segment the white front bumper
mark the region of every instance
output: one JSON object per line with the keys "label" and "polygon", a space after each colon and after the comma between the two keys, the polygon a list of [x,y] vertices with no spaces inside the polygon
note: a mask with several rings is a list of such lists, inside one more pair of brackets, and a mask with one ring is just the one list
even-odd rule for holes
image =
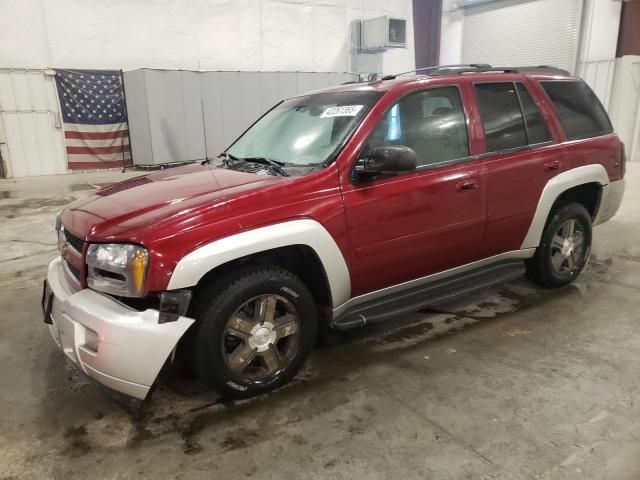
{"label": "white front bumper", "polygon": [[[165,361],[179,340],[194,320],[186,317],[180,317],[176,322],[158,324],[158,310],[147,309],[141,312],[130,308],[105,295],[86,289],[74,292],[66,279],[62,258],[58,257],[49,264],[47,281],[53,294],[51,315],[53,324],[48,327],[54,339],[68,357],[82,369],[84,373],[111,389],[139,399],[144,399],[148,393]],[[98,333],[99,340],[97,353],[85,346],[85,334],[88,328]]]}

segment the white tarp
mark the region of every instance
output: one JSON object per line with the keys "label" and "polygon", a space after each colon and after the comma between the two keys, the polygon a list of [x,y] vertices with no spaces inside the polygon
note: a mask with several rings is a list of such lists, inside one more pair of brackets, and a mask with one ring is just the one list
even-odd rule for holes
{"label": "white tarp", "polygon": [[169,2],[158,0],[115,0],[98,2],[82,0],[0,0],[0,67],[118,68],[129,69],[144,67],[203,70],[284,71],[350,71],[352,63],[351,20],[390,15],[407,19],[407,49],[393,49],[383,53],[385,72],[401,71],[413,68],[414,61],[412,13],[412,0],[173,0]]}

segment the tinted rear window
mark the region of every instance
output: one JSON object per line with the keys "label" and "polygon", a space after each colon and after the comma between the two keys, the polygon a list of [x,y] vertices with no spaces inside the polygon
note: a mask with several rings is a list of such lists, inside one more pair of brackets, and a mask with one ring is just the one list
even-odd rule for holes
{"label": "tinted rear window", "polygon": [[610,133],[613,129],[607,114],[597,97],[586,83],[578,81],[546,81],[541,83],[554,104],[568,138],[573,139],[587,138]]}
{"label": "tinted rear window", "polygon": [[537,144],[546,142],[551,140],[551,139],[544,120],[541,114],[525,86],[521,83],[517,83],[517,89],[522,107],[524,113],[528,139],[529,144]]}
{"label": "tinted rear window", "polygon": [[491,83],[475,85],[476,94],[483,123],[487,152],[493,152],[511,149],[527,145],[527,141],[524,122],[517,94],[513,83]]}

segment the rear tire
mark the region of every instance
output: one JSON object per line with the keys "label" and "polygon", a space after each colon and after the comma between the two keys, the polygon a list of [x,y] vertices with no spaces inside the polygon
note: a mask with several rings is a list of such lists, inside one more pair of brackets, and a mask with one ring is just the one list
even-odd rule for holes
{"label": "rear tire", "polygon": [[527,268],[527,276],[533,281],[546,288],[557,288],[570,283],[578,276],[588,261],[592,239],[592,224],[590,215],[583,205],[576,203],[570,203],[559,208],[553,212],[543,232],[540,244],[533,258],[529,260]]}
{"label": "rear tire", "polygon": [[230,274],[220,282],[215,282],[215,291],[204,289],[200,294],[212,296],[210,301],[203,300],[196,316],[198,325],[195,335],[195,364],[198,376],[225,397],[234,399],[249,398],[275,389],[292,379],[302,367],[314,343],[317,327],[317,314],[314,300],[304,283],[290,272],[276,266],[251,266]]}

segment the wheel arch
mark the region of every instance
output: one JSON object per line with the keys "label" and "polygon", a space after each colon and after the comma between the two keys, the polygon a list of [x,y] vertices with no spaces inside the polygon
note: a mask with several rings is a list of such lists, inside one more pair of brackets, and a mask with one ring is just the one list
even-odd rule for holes
{"label": "wheel arch", "polygon": [[578,203],[584,206],[589,213],[592,221],[594,221],[597,215],[602,197],[603,187],[599,182],[590,182],[581,184],[566,190],[559,195],[554,202],[549,213],[555,212],[559,208],[570,203]]}
{"label": "wheel arch", "polygon": [[350,276],[346,262],[339,248],[330,234],[318,221],[307,219],[299,219],[257,228],[222,238],[202,246],[184,256],[178,263],[172,274],[168,286],[168,290],[196,287],[212,280],[239,265],[250,262],[279,265],[297,275],[309,287],[317,303],[332,308],[347,301],[350,295]]}
{"label": "wheel arch", "polygon": [[608,175],[604,167],[599,164],[595,164],[576,168],[561,173],[547,182],[540,197],[533,219],[521,247],[521,249],[538,247],[546,224],[551,213],[560,206],[573,201],[583,204],[588,210],[594,222],[597,217],[599,208],[602,200],[603,190],[609,183]]}

